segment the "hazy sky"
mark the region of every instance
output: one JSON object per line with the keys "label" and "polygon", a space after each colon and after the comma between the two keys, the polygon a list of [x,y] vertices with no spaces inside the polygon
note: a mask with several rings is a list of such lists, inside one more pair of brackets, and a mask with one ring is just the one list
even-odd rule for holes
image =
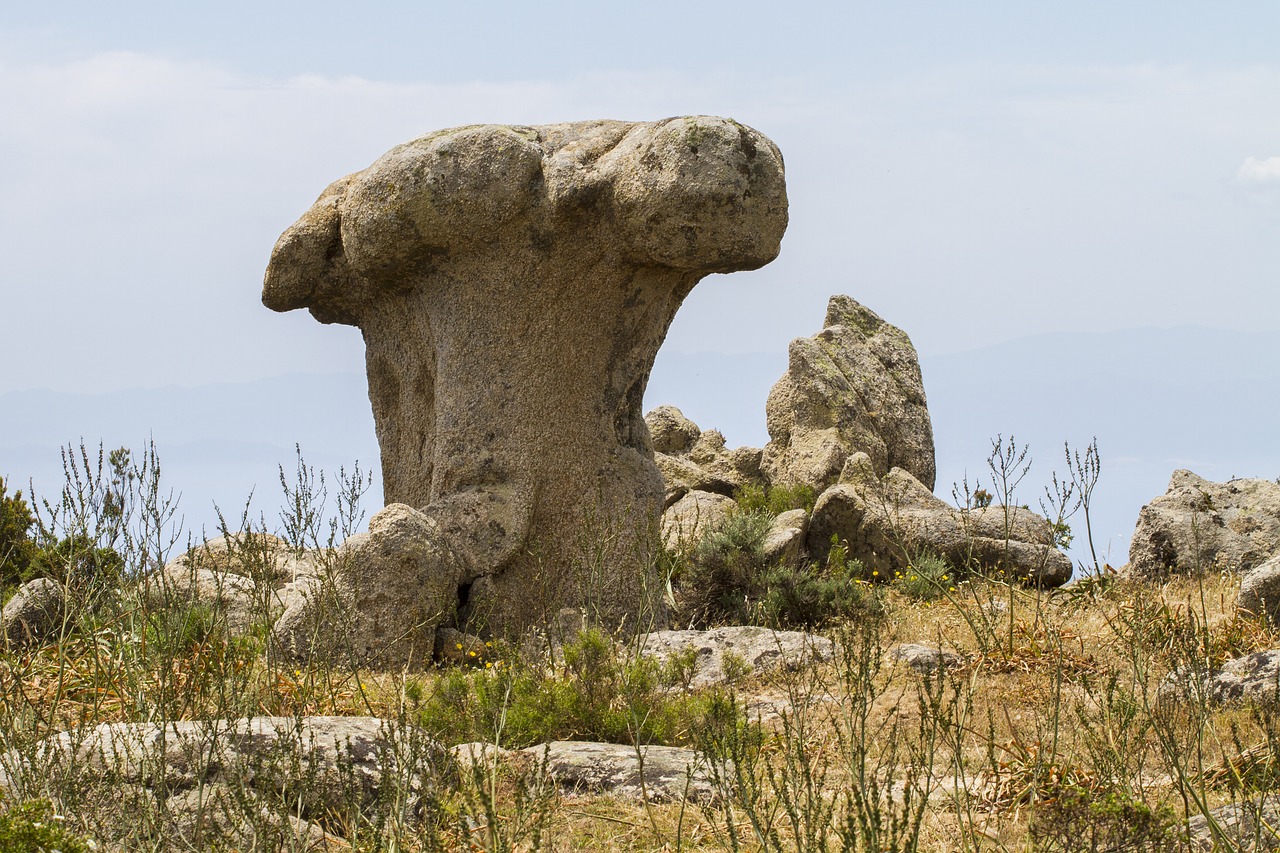
{"label": "hazy sky", "polygon": [[707,279],[690,297],[667,342],[679,351],[780,352],[791,337],[816,332],[828,294],[845,291],[908,331],[924,355],[956,351],[1037,332],[1199,324],[1232,329],[1278,329],[1280,249],[1280,4],[1273,2],[878,2],[413,3],[115,2],[10,3],[0,17],[0,249],[0,339],[5,357],[0,392],[23,388],[89,390],[247,379],[299,371],[360,370],[361,345],[354,329],[318,325],[307,314],[275,315],[259,305],[261,275],[275,239],[333,179],[364,167],[391,146],[434,129],[472,122],[537,123],[604,117],[644,120],[689,113],[730,115],[772,136],[786,157],[792,218],[780,259],[759,272]]}

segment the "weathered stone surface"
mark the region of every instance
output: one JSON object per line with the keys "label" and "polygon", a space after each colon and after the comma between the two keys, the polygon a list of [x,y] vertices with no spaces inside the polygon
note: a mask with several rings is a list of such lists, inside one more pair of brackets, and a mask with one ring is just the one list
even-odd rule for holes
{"label": "weathered stone surface", "polygon": [[867,569],[887,578],[906,567],[915,553],[932,552],[959,566],[973,561],[990,573],[1004,572],[1009,578],[1044,586],[1059,586],[1071,577],[1072,562],[1054,546],[1049,522],[1025,509],[994,506],[966,513],[945,503],[905,470],[894,468],[881,478],[866,453],[854,454],[842,469],[840,481],[822,493],[815,506],[808,534],[808,549],[813,558],[824,561],[829,552],[833,536],[848,546],[850,556],[861,560]]}
{"label": "weathered stone surface", "polygon": [[[661,585],[635,582],[646,561],[643,540],[662,508],[663,489],[640,406],[653,359],[680,302],[704,275],[759,267],[776,257],[788,216],[781,155],[766,137],[729,119],[686,116],[652,123],[601,121],[531,127],[475,126],[439,131],[395,148],[363,171],[339,180],[278,241],[265,277],[263,301],[275,311],[308,308],[319,321],[359,326],[365,341],[370,396],[381,451],[385,500],[414,507],[433,523],[439,588],[452,587],[447,599],[410,598],[397,604],[406,617],[395,630],[411,634],[425,611],[483,622],[488,629],[521,629],[560,605],[584,602],[621,617],[657,603],[639,599]],[[584,565],[579,543],[604,536],[614,544],[603,585]],[[402,560],[368,554],[358,571],[367,584],[390,588]]]}
{"label": "weathered stone surface", "polygon": [[922,643],[903,643],[888,649],[887,656],[890,660],[900,662],[923,674],[931,673],[941,667],[948,668],[961,665],[964,659],[959,655],[934,646]]}
{"label": "weathered stone surface", "polygon": [[56,634],[62,625],[66,612],[66,590],[62,584],[50,578],[36,578],[20,586],[4,607],[0,617],[7,642],[19,645],[24,645],[46,639]]}
{"label": "weathered stone surface", "polygon": [[1241,579],[1241,585],[1237,601],[1238,610],[1266,621],[1273,625],[1280,625],[1280,554],[1263,563],[1245,571]]}
{"label": "weathered stone surface", "polygon": [[148,578],[145,588],[153,606],[189,606],[195,603],[207,605],[224,618],[228,627],[234,630],[241,630],[249,626],[257,617],[268,618],[276,616],[285,608],[275,597],[273,592],[268,586],[259,598],[259,586],[247,576],[225,571],[218,571],[171,563],[155,577]]}
{"label": "weathered stone surface", "polygon": [[1272,481],[1259,479],[1239,479],[1215,484],[1186,470],[1176,470],[1172,476],[1167,492],[1142,508],[1130,545],[1128,572],[1135,577],[1157,579],[1176,574],[1190,574],[1222,570],[1245,571],[1264,562],[1280,551],[1280,485]]}
{"label": "weathered stone surface", "polygon": [[332,576],[310,586],[278,619],[272,634],[285,652],[301,658],[320,655],[353,665],[368,661],[389,661],[422,667],[434,658],[437,628],[457,620],[458,588],[465,576],[462,555],[446,546],[447,539],[435,518],[403,504],[390,504],[371,518],[368,533],[351,536],[338,548]]}
{"label": "weathered stone surface", "polygon": [[806,537],[809,524],[809,514],[803,509],[794,509],[782,513],[775,517],[765,537],[762,547],[763,554],[770,563],[786,563],[797,564],[804,554]]}
{"label": "weathered stone surface", "polygon": [[[154,809],[155,792],[163,788],[162,836],[173,849],[186,849],[202,833],[216,832],[234,837],[266,821],[279,836],[309,843],[323,841],[323,833],[310,822],[356,810],[367,815],[377,806],[388,785],[395,785],[410,812],[451,767],[446,752],[419,730],[380,719],[343,717],[261,717],[231,721],[188,721],[159,724],[118,723],[102,725],[84,732],[64,732],[39,744],[32,755],[4,757],[0,789],[20,797],[31,783],[41,790],[48,779],[56,786],[72,779],[81,790],[107,785],[112,793],[88,805],[103,811],[99,824],[114,807],[118,819],[136,825],[138,815],[129,813],[130,804],[145,803]],[[130,826],[119,827],[123,838]]]}
{"label": "weathered stone surface", "polygon": [[[1213,820],[1233,845],[1233,849],[1249,853],[1280,850],[1280,798],[1272,796],[1250,802],[1225,805],[1210,811]],[[1224,849],[1218,836],[1210,826],[1209,820],[1203,815],[1197,815],[1188,820],[1188,836],[1192,850],[1204,853]]]}
{"label": "weathered stone surface", "polygon": [[540,763],[545,759],[547,772],[560,787],[571,793],[609,794],[621,799],[639,802],[676,802],[686,799],[691,802],[708,802],[718,795],[704,757],[696,751],[670,746],[640,746],[643,757],[643,775],[635,746],[608,743],[555,741],[521,750],[523,754]]}
{"label": "weathered stone surface", "polygon": [[1200,675],[1186,670],[1176,670],[1170,673],[1160,685],[1159,694],[1162,699],[1184,699],[1190,696],[1202,696],[1211,702],[1219,704],[1244,700],[1270,704],[1280,702],[1280,648],[1253,653],[1226,661],[1221,667]]}
{"label": "weathered stone surface", "polygon": [[936,473],[932,430],[917,355],[907,335],[846,295],[836,295],[829,302],[823,330],[811,338],[794,339],[789,348],[789,370],[771,390],[766,406],[767,426],[771,440],[764,450],[762,469],[772,483],[783,485],[807,485],[819,493],[837,481],[846,458],[856,452],[867,453],[877,473],[883,474],[898,466],[932,490]]}
{"label": "weathered stone surface", "polygon": [[668,508],[686,494],[693,491],[713,492],[727,497],[732,495],[735,487],[732,481],[718,474],[714,474],[685,457],[654,453],[655,463],[660,472],[664,487],[664,508]]}
{"label": "weathered stone surface", "polygon": [[670,549],[692,549],[710,531],[722,523],[737,506],[733,500],[718,494],[700,491],[691,491],[686,494],[662,514],[662,533],[664,544]]}
{"label": "weathered stone surface", "polygon": [[488,742],[476,741],[456,745],[448,749],[455,762],[465,771],[476,766],[489,767],[508,761],[511,754],[509,750]]}
{"label": "weathered stone surface", "polygon": [[792,631],[778,631],[756,626],[733,626],[702,631],[692,630],[657,631],[646,636],[642,649],[644,653],[665,661],[690,649],[697,651],[689,686],[694,688],[726,683],[728,679],[725,667],[725,655],[734,655],[745,665],[748,672],[769,670],[778,667],[793,669],[832,658],[835,646],[829,639],[808,633]]}
{"label": "weathered stone surface", "polygon": [[683,414],[677,407],[669,405],[661,405],[645,415],[645,421],[650,433],[653,449],[657,453],[673,455],[684,455],[689,453],[701,434],[700,428]]}
{"label": "weathered stone surface", "polygon": [[271,534],[241,531],[216,537],[190,548],[169,561],[165,569],[195,568],[214,572],[237,574],[261,582],[279,584],[291,581],[300,575],[314,573],[314,567],[306,556],[298,556],[285,541]]}

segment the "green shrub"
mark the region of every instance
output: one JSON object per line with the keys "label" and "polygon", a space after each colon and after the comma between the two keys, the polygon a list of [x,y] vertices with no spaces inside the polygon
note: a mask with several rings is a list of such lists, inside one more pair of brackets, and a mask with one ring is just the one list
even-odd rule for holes
{"label": "green shrub", "polygon": [[1112,792],[1100,795],[1080,788],[1066,788],[1050,801],[1039,806],[1030,825],[1030,835],[1036,850],[1057,851],[1076,853],[1110,851],[1145,851],[1149,853],[1165,853],[1184,849],[1179,835],[1179,823],[1173,810],[1166,806],[1155,809],[1122,793]]}
{"label": "green shrub", "polygon": [[817,495],[813,488],[805,485],[767,487],[759,485],[747,485],[735,490],[733,497],[738,506],[740,512],[766,514],[771,517],[793,509],[804,509],[811,514],[816,502]]}
{"label": "green shrub", "polygon": [[953,567],[944,559],[936,555],[927,553],[918,555],[909,561],[904,568],[896,572],[891,580],[893,587],[911,599],[918,601],[932,601],[940,598],[953,591],[955,587],[956,576]]}
{"label": "green shrub", "polygon": [[30,535],[35,519],[20,489],[11,496],[7,495],[5,480],[0,476],[0,584],[9,585],[19,584],[31,578],[30,565],[39,550]]}
{"label": "green shrub", "polygon": [[118,585],[125,571],[125,561],[119,553],[110,547],[101,547],[84,534],[76,534],[61,539],[38,550],[32,559],[29,569],[29,577],[50,577],[76,589],[110,589]]}
{"label": "green shrub", "polygon": [[0,815],[0,850],[10,853],[86,853],[95,848],[65,827],[62,816],[56,814],[48,800],[36,800],[19,805]]}
{"label": "green shrub", "polygon": [[825,571],[811,564],[800,567],[779,566],[769,570],[763,578],[764,592],[760,607],[760,620],[775,628],[810,628],[819,627],[836,619],[855,618],[878,609],[881,605],[871,585],[859,580],[856,575]]}
{"label": "green shrub", "polygon": [[[427,694],[416,709],[418,722],[446,743],[496,742],[507,748],[519,748],[551,740],[594,740],[618,743],[686,744],[709,712],[710,698],[672,689],[688,676],[677,666],[667,666],[650,657],[634,655],[598,630],[585,630],[562,648],[563,664],[553,671],[517,658],[510,662],[500,658],[482,669],[452,669],[442,674],[433,693]],[[415,688],[414,693],[420,696],[426,692]]]}
{"label": "green shrub", "polygon": [[751,621],[763,589],[763,574],[768,569],[762,548],[772,520],[769,514],[756,511],[739,511],[730,515],[715,529],[709,532],[695,547],[681,578],[680,608],[687,621],[697,625],[722,624],[742,624]]}
{"label": "green shrub", "polygon": [[680,608],[683,621],[704,627],[719,624],[762,624],[777,628],[814,628],[836,619],[855,617],[879,606],[879,601],[868,584],[859,581],[865,570],[859,560],[848,558],[846,548],[834,546],[825,564],[770,565],[763,554],[763,544],[773,518],[767,512],[738,510],[702,539],[693,551],[681,576]]}

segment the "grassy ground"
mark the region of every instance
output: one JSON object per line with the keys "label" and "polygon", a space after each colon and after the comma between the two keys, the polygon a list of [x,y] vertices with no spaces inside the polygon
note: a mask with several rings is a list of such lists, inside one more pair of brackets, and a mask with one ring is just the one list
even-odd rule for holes
{"label": "grassy ground", "polygon": [[[156,495],[142,492],[135,516],[90,499],[84,517],[86,541],[109,544],[131,570],[106,577],[88,549],[67,564],[75,600],[61,628],[43,644],[0,650],[0,765],[15,786],[0,826],[9,849],[184,849],[165,829],[165,797],[150,794],[121,809],[120,774],[68,775],[38,761],[38,742],[58,732],[82,732],[100,723],[318,715],[372,716],[423,727],[447,744],[483,740],[517,748],[554,738],[685,745],[705,752],[725,796],[696,804],[640,804],[556,790],[542,783],[533,760],[480,767],[425,798],[392,789],[354,810],[309,806],[286,784],[276,802],[254,799],[242,818],[303,816],[326,832],[329,849],[384,850],[818,851],[823,850],[1182,850],[1188,820],[1227,803],[1249,806],[1280,786],[1280,714],[1272,704],[1219,707],[1194,694],[1176,702],[1161,698],[1160,684],[1176,668],[1202,672],[1238,654],[1280,646],[1276,632],[1234,611],[1238,579],[1229,573],[1155,584],[1112,579],[1053,593],[982,579],[903,577],[861,588],[863,605],[819,629],[838,643],[835,659],[807,669],[746,676],[722,687],[690,692],[680,662],[663,667],[636,656],[632,641],[586,631],[551,659],[496,642],[467,665],[416,672],[351,671],[331,664],[298,665],[273,653],[267,604],[247,628],[234,629],[218,607],[139,591],[129,579],[168,556]],[[322,551],[359,519],[349,511],[329,531],[300,500],[279,531],[287,541]],[[958,655],[951,665],[921,673],[893,659],[888,650],[905,641],[938,646]],[[245,842],[228,835],[222,847],[209,838],[193,849],[303,849],[295,837]],[[782,698],[779,714],[761,717],[746,710],[753,696]],[[62,531],[75,534],[76,502],[63,500]],[[1249,849],[1222,834],[1217,849]],[[64,839],[29,840],[56,830]]]}

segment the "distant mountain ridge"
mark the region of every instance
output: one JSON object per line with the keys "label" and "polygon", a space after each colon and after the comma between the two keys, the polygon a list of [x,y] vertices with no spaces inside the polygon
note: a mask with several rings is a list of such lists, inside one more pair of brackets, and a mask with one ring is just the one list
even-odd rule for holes
{"label": "distant mountain ridge", "polygon": [[[1017,498],[1035,508],[1051,470],[1063,471],[1063,441],[1081,450],[1096,434],[1104,463],[1094,518],[1097,543],[1113,564],[1123,563],[1139,507],[1163,491],[1174,468],[1187,467],[1210,479],[1280,476],[1280,443],[1272,426],[1280,413],[1280,332],[1245,333],[1195,327],[1036,335],[963,352],[926,357],[921,362],[937,448],[939,496],[950,499],[952,482],[989,482],[984,460],[997,433],[1030,445],[1034,468]],[[237,517],[251,490],[256,511],[275,521],[280,465],[291,475],[297,443],[310,464],[330,471],[357,461],[376,478],[366,503],[371,510],[381,506],[377,443],[362,373],[324,375],[295,374],[250,382],[84,394],[24,390],[0,395],[0,473],[23,487],[31,477],[39,494],[48,494],[62,483],[58,448],[70,442],[138,447],[154,436],[168,484],[183,493],[182,508],[193,529],[214,524],[213,503]],[[673,403],[704,428],[721,428],[733,445],[765,443],[764,406],[768,390],[786,370],[786,353],[715,354],[661,351],[651,377],[644,407]],[[1072,556],[1083,558],[1079,539]]]}

